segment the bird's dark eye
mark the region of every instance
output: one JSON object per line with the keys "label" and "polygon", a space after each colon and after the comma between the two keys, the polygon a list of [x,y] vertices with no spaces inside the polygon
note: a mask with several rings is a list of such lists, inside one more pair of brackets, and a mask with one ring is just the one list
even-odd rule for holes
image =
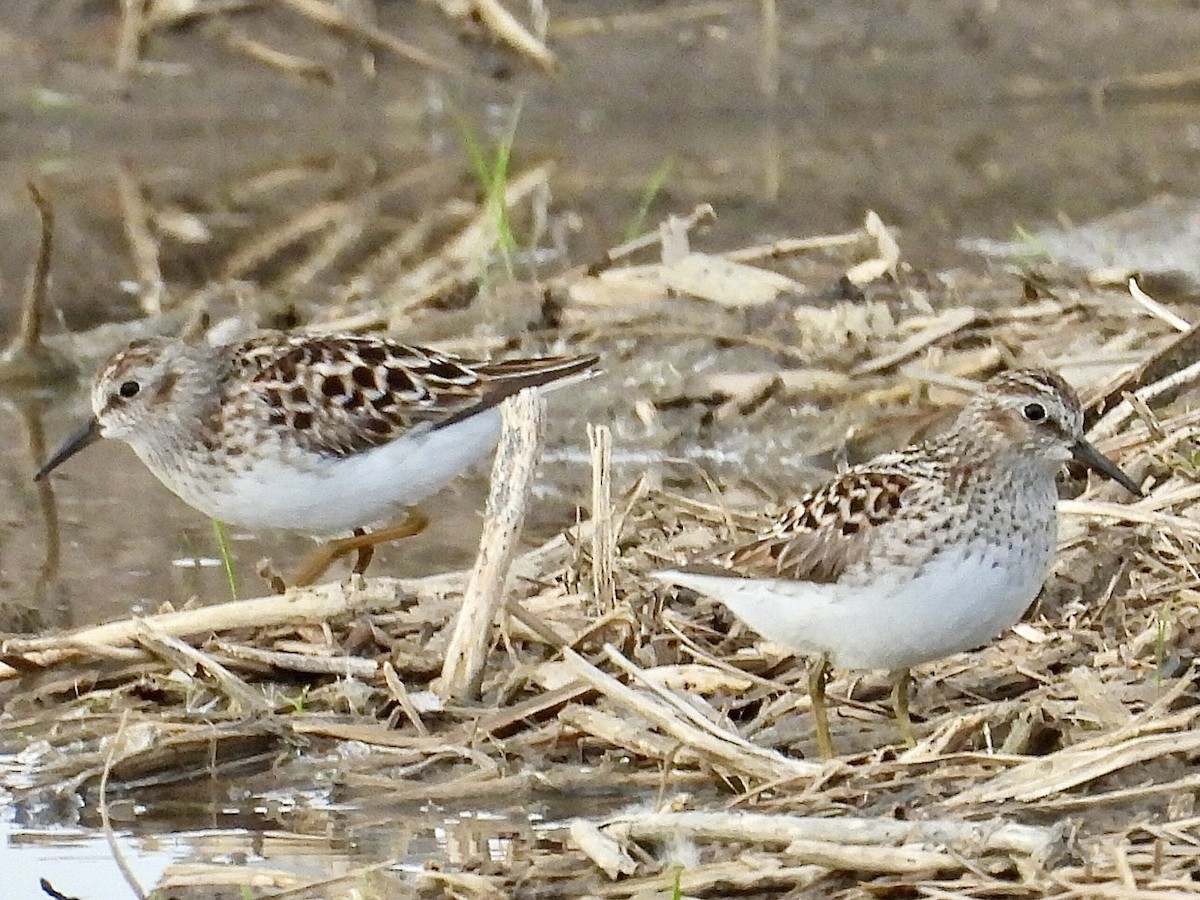
{"label": "bird's dark eye", "polygon": [[129,380],[124,382],[119,386],[118,391],[120,396],[127,399],[136,396],[140,390],[140,385],[137,381]]}
{"label": "bird's dark eye", "polygon": [[1022,411],[1024,416],[1028,421],[1037,422],[1044,420],[1046,417],[1046,408],[1040,403],[1033,402],[1024,406]]}

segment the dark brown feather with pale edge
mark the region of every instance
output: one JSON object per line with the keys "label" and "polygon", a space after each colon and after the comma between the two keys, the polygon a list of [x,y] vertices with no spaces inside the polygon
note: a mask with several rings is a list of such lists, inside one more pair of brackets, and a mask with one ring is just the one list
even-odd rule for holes
{"label": "dark brown feather with pale edge", "polygon": [[846,570],[870,555],[879,536],[878,528],[902,514],[905,492],[915,483],[914,475],[895,470],[885,471],[877,467],[869,471],[850,470],[802,498],[781,517],[771,531],[723,555],[723,563],[731,572],[747,577],[774,577],[825,583],[836,582]]}
{"label": "dark brown feather with pale edge", "polygon": [[231,355],[243,370],[233,373],[229,383],[244,382],[249,402],[262,404],[270,425],[289,426],[286,433],[306,449],[329,456],[347,456],[385,444],[416,428],[442,428],[495,406],[524,388],[541,386],[593,369],[597,356],[537,358],[492,362],[466,360],[446,353],[371,336],[339,335],[326,337],[267,335],[244,341]]}

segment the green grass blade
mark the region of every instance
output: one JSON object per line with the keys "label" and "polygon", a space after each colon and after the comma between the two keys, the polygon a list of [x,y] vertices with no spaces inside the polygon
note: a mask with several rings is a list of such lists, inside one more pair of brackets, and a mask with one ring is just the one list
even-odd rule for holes
{"label": "green grass blade", "polygon": [[238,586],[230,544],[224,524],[217,519],[213,519],[213,525],[231,594],[233,600],[238,600]]}
{"label": "green grass blade", "polygon": [[508,183],[509,168],[517,129],[524,101],[518,100],[503,134],[490,150],[486,150],[462,116],[454,116],[457,130],[482,195],[485,209],[492,222],[496,237],[495,248],[508,276],[513,276],[513,254],[518,248],[505,199]]}
{"label": "green grass blade", "polygon": [[662,190],[674,169],[675,161],[673,157],[667,157],[651,174],[643,188],[639,200],[638,208],[625,229],[623,237],[623,241],[627,242],[634,239],[642,233],[651,206],[658,195]]}

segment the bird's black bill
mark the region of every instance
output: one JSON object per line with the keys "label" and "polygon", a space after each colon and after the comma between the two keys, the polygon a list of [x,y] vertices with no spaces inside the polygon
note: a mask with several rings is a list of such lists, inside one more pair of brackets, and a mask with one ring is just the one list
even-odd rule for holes
{"label": "bird's black bill", "polygon": [[1139,486],[1130,479],[1123,471],[1088,442],[1082,439],[1070,447],[1075,459],[1121,485],[1137,497],[1143,496]]}
{"label": "bird's black bill", "polygon": [[92,417],[73,433],[45,463],[34,476],[35,482],[43,479],[52,471],[68,459],[94,442],[101,437],[99,421]]}

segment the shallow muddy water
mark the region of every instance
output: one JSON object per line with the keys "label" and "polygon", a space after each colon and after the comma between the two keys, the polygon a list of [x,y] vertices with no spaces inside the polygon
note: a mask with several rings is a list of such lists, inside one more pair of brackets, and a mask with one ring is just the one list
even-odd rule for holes
{"label": "shallow muddy water", "polygon": [[[549,161],[556,248],[545,271],[586,264],[665,215],[712,203],[717,219],[693,235],[694,244],[716,250],[857,228],[870,208],[897,230],[905,261],[921,272],[993,265],[958,248],[960,238],[1012,239],[1015,228],[1092,219],[1165,195],[1200,196],[1200,118],[1192,90],[1142,90],[1123,78],[1186,67],[1200,42],[1200,14],[1189,4],[1077,3],[1065,17],[1038,3],[779,4],[778,67],[764,66],[764,39],[755,4],[729,3],[709,14],[645,24],[621,15],[645,12],[646,3],[551,3],[551,42],[561,51],[561,71],[549,78],[501,50],[458,38],[430,9],[414,4],[380,3],[380,26],[450,59],[467,74],[442,77],[380,58],[375,78],[364,77],[362,52],[307,35],[333,74],[331,86],[281,74],[227,51],[197,26],[154,37],[146,46],[147,70],[122,84],[109,70],[116,24],[106,4],[57,3],[41,18],[9,4],[0,9],[0,226],[0,322],[12,322],[38,233],[24,185],[37,178],[55,204],[54,333],[138,317],[139,275],[126,231],[129,190],[155,208],[164,287],[178,297],[229,274],[289,292],[337,295],[354,271],[354,258],[337,257],[306,285],[279,285],[296,248],[239,259],[245,244],[325,201],[366,195],[360,227],[371,245],[434,208],[478,193],[462,135],[487,142],[516,121],[513,169]],[[210,525],[163,489],[122,445],[98,444],[54,477],[51,495],[37,492],[31,473],[83,412],[83,383],[0,400],[0,595],[7,631],[38,632],[230,596]],[[401,824],[379,810],[337,809],[332,797],[285,797],[286,814],[265,793],[227,798],[240,787],[225,778],[207,786],[199,808],[156,817],[132,802],[117,832],[138,876],[151,886],[170,865],[223,860],[329,878],[374,862],[413,866],[500,854],[571,811],[547,807],[462,812],[431,807]],[[703,446],[665,445],[639,417],[632,400],[659,387],[678,347],[610,337],[609,374],[588,384],[580,401],[558,397],[528,542],[535,543],[572,523],[590,485],[584,425],[604,417],[615,427],[619,488],[655,462],[659,480],[703,492],[699,465],[724,485],[777,487],[829,463],[840,427],[821,409],[796,410],[784,420],[705,425]],[[43,875],[66,893],[92,897],[97,878],[121,890],[93,816],[49,806],[36,812],[6,808],[0,864],[29,897]],[[464,567],[475,555],[487,467],[444,491],[429,532],[381,553],[372,572],[411,576]],[[312,547],[301,538],[233,534],[242,597],[263,593],[254,568],[264,555],[286,572]],[[466,339],[501,325],[448,317],[445,325],[422,323],[415,338],[433,343]],[[209,230],[203,239],[187,228],[197,220]]]}

